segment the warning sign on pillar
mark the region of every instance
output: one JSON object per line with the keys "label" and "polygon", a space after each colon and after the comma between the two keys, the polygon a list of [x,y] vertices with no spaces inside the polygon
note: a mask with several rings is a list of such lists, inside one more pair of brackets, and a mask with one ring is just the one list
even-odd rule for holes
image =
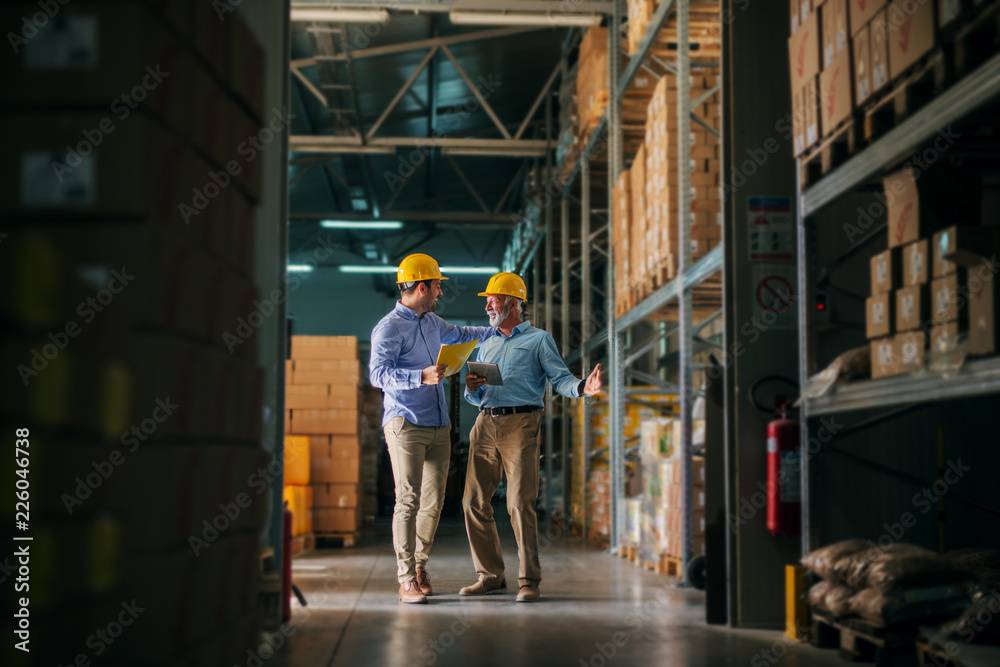
{"label": "warning sign on pillar", "polygon": [[754,196],[748,198],[749,258],[753,261],[790,261],[794,259],[795,247],[794,224],[791,199],[787,197],[762,197]]}
{"label": "warning sign on pillar", "polygon": [[796,269],[794,265],[786,264],[761,264],[753,266],[754,304],[754,317],[758,327],[764,329],[797,329]]}

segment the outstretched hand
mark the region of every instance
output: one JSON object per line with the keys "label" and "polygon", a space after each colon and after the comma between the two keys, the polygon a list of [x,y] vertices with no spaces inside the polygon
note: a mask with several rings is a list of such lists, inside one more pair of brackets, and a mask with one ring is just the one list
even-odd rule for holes
{"label": "outstretched hand", "polygon": [[598,394],[602,391],[601,369],[601,365],[597,364],[591,374],[587,377],[583,393],[588,396],[593,396]]}

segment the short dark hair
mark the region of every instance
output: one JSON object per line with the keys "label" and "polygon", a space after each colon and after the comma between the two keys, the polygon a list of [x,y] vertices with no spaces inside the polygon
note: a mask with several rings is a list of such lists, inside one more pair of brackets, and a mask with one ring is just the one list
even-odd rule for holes
{"label": "short dark hair", "polygon": [[406,294],[411,292],[416,289],[419,284],[426,284],[429,290],[432,286],[433,279],[426,279],[428,280],[406,282],[402,283],[397,283],[397,286],[401,294]]}

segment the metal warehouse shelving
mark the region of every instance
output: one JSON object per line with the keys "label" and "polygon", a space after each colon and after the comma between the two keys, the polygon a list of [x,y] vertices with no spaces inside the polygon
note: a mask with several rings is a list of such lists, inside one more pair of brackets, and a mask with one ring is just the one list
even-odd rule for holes
{"label": "metal warehouse shelving", "polygon": [[[809,252],[814,231],[813,217],[828,205],[878,176],[951,125],[988,103],[1000,101],[1000,53],[989,59],[898,125],[805,191],[801,187],[801,167],[797,170],[798,292],[807,304],[814,303],[815,291]],[[835,387],[828,396],[802,401],[801,442],[808,442],[811,435],[810,418],[873,408],[911,405],[1000,392],[1000,357],[966,362],[956,375],[948,378],[925,371],[917,374],[858,381]],[[812,308],[799,308],[799,380],[802,384],[817,371],[815,353],[816,332]],[[818,545],[811,512],[814,508],[811,496],[813,489],[810,457],[802,457],[802,548],[804,554]]]}
{"label": "metal warehouse shelving", "polygon": [[[665,0],[656,10],[638,48],[619,78],[622,33],[621,12],[609,14],[609,91],[615,91],[579,157],[574,162],[562,190],[561,231],[561,281],[553,285],[552,257],[546,252],[544,274],[549,282],[544,286],[549,304],[556,287],[562,291],[563,351],[569,364],[581,361],[583,369],[590,369],[591,356],[601,347],[606,348],[611,405],[611,436],[609,458],[612,479],[610,549],[616,553],[624,520],[624,488],[626,445],[624,431],[624,408],[629,392],[625,385],[627,373],[680,397],[681,442],[679,448],[684,462],[682,474],[684,506],[690,508],[693,498],[691,455],[693,390],[693,352],[699,332],[721,313],[721,281],[718,276],[723,263],[723,248],[718,246],[692,265],[690,241],[691,216],[682,216],[679,226],[679,264],[676,278],[658,289],[619,318],[608,318],[608,326],[581,343],[578,349],[568,349],[568,297],[571,277],[579,278],[584,296],[596,291],[603,299],[607,313],[615,313],[613,246],[610,212],[605,226],[591,232],[590,180],[590,158],[607,137],[608,197],[624,165],[621,112],[625,94],[640,69],[650,70],[646,59],[652,59],[677,79],[679,127],[692,120],[707,125],[692,113],[695,106],[690,98],[690,68],[689,18],[690,0]],[[638,356],[675,331],[679,333],[679,381],[678,386],[628,369]],[[522,272],[536,259],[535,270],[539,271],[537,253],[546,234],[552,234],[551,222],[539,223],[540,210],[532,210],[524,221],[521,239],[516,237],[508,270]],[[581,191],[581,240],[580,273],[574,277],[570,269],[576,262],[569,257],[569,204],[571,190],[578,180]],[[626,332],[641,321],[676,318],[677,325],[627,350]],[[658,35],[672,15],[677,18],[676,61],[670,65],[650,53]],[[716,295],[717,310],[696,324],[692,321],[692,304],[695,288],[701,286]],[[689,157],[678,158],[679,211],[691,210]],[[609,266],[603,290],[591,282],[591,250],[604,254]],[[693,538],[692,512],[685,512],[683,532],[683,572],[691,558]],[[583,457],[586,462],[605,451],[591,452],[589,423],[584,428]],[[690,134],[678,132],[678,156],[690,155]],[[583,298],[580,322],[590,323],[589,298]],[[563,451],[568,451],[568,429],[564,427]],[[553,401],[546,402],[549,422],[553,415]],[[547,432],[547,451],[552,452],[551,432]],[[554,316],[551,305],[546,311],[546,318]],[[525,239],[524,229],[535,234]],[[571,468],[564,461],[564,476]],[[603,235],[607,244],[598,243]]]}

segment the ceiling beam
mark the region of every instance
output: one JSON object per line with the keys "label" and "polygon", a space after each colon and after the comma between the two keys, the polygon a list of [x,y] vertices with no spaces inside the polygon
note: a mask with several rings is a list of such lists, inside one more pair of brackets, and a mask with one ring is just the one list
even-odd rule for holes
{"label": "ceiling beam", "polygon": [[[471,225],[481,225],[485,227],[513,227],[515,223],[512,216],[508,214],[499,214],[485,213],[478,211],[392,211],[386,213],[386,219],[408,222],[467,223]],[[289,212],[289,220],[318,220],[334,218],[339,220],[362,221],[375,221],[380,220],[369,213],[361,213],[330,211],[324,212]]]}
{"label": "ceiling beam", "polygon": [[[444,37],[431,38],[352,51],[349,56],[353,60],[392,54],[435,47],[442,47],[448,45],[517,35],[547,29],[543,26],[524,26],[522,27],[508,27],[470,32]],[[341,54],[335,55],[317,55],[313,61],[336,60],[344,60],[348,56]]]}
{"label": "ceiling beam", "polygon": [[447,46],[442,46],[443,51],[475,97],[500,131],[504,138],[510,140],[511,136],[504,125],[500,120],[479,89],[471,79]]}
{"label": "ceiling beam", "polygon": [[451,154],[463,154],[489,156],[516,157],[544,156],[546,148],[546,140],[481,139],[475,138],[441,137],[374,137],[368,140],[367,145],[362,145],[361,137],[318,135],[292,135],[289,140],[289,150],[299,152],[328,153],[392,153],[398,150],[417,148],[428,150],[436,148],[440,148]]}

